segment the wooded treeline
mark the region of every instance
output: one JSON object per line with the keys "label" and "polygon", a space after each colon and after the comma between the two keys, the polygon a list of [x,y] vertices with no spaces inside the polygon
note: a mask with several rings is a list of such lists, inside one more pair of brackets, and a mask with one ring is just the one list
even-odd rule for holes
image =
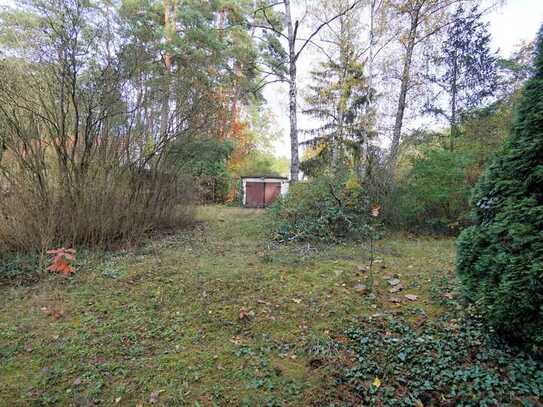
{"label": "wooded treeline", "polygon": [[278,172],[281,161],[268,157],[277,134],[272,114],[262,105],[262,98],[256,89],[258,54],[251,23],[254,8],[246,2],[138,1],[88,1],[32,0],[6,8],[2,11],[0,85],[0,214],[3,220],[0,230],[0,243],[5,250],[40,249],[63,244],[105,244],[118,239],[132,239],[151,229],[174,226],[189,221],[192,203],[235,199],[235,179],[247,171]]}
{"label": "wooded treeline", "polygon": [[[302,16],[299,20],[280,8],[289,6],[289,2],[270,2],[259,10],[269,31],[266,44],[273,58],[266,71],[269,76],[289,83],[290,126],[291,146],[300,145],[301,171],[310,180],[326,175],[337,189],[335,195],[340,196],[342,190],[357,189],[357,194],[381,208],[382,217],[389,226],[443,233],[456,233],[469,223],[468,206],[471,191],[487,160],[498,148],[509,131],[513,106],[523,82],[530,76],[533,44],[523,44],[515,54],[504,60],[492,46],[486,15],[500,7],[500,2],[481,2],[454,0],[366,1],[334,0],[309,2],[307,6],[290,7]],[[296,90],[300,58],[308,52],[313,63],[299,94]],[[298,158],[292,153],[291,179],[298,180]],[[305,128],[298,128],[297,111],[292,106],[301,106],[302,117],[307,118]],[[332,210],[336,213],[345,210],[347,200]],[[288,30],[289,18],[294,26],[292,33]],[[289,53],[290,47],[295,49],[294,58]],[[282,58],[283,64],[277,64],[278,57]],[[330,213],[319,208],[318,213]]]}
{"label": "wooded treeline", "polygon": [[[262,92],[270,83],[283,82],[289,86],[281,102],[290,109],[291,181],[298,181],[300,164],[305,174],[313,178],[325,174],[364,189],[366,198],[379,202],[387,209],[400,207],[393,198],[404,189],[428,195],[424,189],[436,184],[428,180],[418,181],[429,164],[430,178],[450,169],[438,167],[450,160],[462,186],[468,185],[492,149],[475,152],[473,146],[498,144],[508,123],[511,102],[527,71],[525,54],[501,63],[489,47],[489,36],[480,16],[487,11],[468,0],[345,0],[301,2],[256,0],[183,1],[28,0],[2,10],[0,36],[0,216],[0,243],[6,250],[46,248],[55,245],[81,243],[106,244],[119,238],[130,239],[152,229],[188,222],[193,202],[222,202],[236,200],[236,181],[240,175],[286,173],[283,161],[273,158],[273,143],[279,136],[276,120],[264,104]],[[413,200],[409,221],[417,223],[431,211],[446,219],[457,216],[454,197],[420,203],[421,194],[407,197]],[[417,118],[431,114],[446,118],[439,133],[416,129]],[[298,73],[305,55],[315,60],[310,83],[299,92]],[[299,114],[311,115],[315,120],[313,129],[298,129]],[[390,139],[389,149],[381,148],[384,139]],[[305,146],[300,160],[300,143]]]}

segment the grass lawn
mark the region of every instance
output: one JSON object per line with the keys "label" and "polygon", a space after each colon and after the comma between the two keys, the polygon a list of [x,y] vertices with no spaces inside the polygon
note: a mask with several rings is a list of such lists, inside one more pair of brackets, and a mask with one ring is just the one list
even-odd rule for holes
{"label": "grass lawn", "polygon": [[[0,406],[24,404],[127,405],[299,405],[318,404],[331,382],[330,369],[315,354],[325,352],[327,344],[341,342],[346,327],[392,315],[399,316],[415,326],[438,318],[449,310],[453,276],[454,242],[448,239],[430,239],[393,236],[377,243],[374,294],[369,295],[359,284],[367,284],[368,248],[359,244],[319,245],[296,244],[276,245],[265,239],[269,226],[263,211],[220,207],[205,207],[198,211],[199,223],[193,230],[152,240],[145,246],[125,251],[85,257],[72,278],[48,274],[32,286],[0,286]],[[389,293],[392,277],[398,278],[405,289],[396,293]],[[416,295],[416,300],[406,299],[405,294]]]}

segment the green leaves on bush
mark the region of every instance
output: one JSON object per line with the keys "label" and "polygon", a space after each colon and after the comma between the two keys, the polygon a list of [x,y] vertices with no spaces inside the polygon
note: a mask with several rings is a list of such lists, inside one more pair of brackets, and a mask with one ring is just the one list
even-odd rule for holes
{"label": "green leaves on bush", "polygon": [[370,219],[371,207],[364,190],[353,180],[338,180],[325,176],[304,182],[299,182],[291,186],[287,196],[277,201],[271,208],[271,213],[274,220],[276,237],[280,241],[303,240],[337,241],[346,238],[366,238],[371,232]]}
{"label": "green leaves on bush", "polygon": [[230,189],[232,181],[231,176],[227,170],[227,162],[233,151],[234,148],[231,142],[212,139],[195,139],[193,140],[184,140],[183,143],[177,143],[171,148],[170,159],[176,166],[181,168],[196,180],[198,194],[201,202],[223,202]]}
{"label": "green leaves on bush", "polygon": [[397,202],[400,221],[411,229],[422,230],[440,233],[447,233],[456,232],[458,228],[466,224],[470,191],[470,186],[466,181],[466,169],[472,162],[470,155],[464,151],[451,151],[441,148],[430,148],[423,151],[423,155],[413,158],[411,170],[405,179],[400,183],[395,202]]}
{"label": "green leaves on bush", "polygon": [[464,285],[467,298],[475,302],[488,321],[498,331],[512,338],[542,346],[543,342],[543,27],[539,35],[538,48],[539,56],[536,60],[537,70],[535,77],[527,82],[517,110],[511,135],[501,151],[489,166],[478,184],[473,198],[474,208],[473,212],[475,225],[463,232],[458,241],[457,270]]}

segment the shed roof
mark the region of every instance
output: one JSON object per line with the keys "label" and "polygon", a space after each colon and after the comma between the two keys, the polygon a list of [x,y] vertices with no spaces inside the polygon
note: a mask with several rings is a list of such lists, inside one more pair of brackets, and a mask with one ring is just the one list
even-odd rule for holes
{"label": "shed roof", "polygon": [[241,179],[253,178],[272,179],[284,180],[288,180],[288,178],[287,177],[279,176],[261,175],[252,175],[250,176],[242,176]]}

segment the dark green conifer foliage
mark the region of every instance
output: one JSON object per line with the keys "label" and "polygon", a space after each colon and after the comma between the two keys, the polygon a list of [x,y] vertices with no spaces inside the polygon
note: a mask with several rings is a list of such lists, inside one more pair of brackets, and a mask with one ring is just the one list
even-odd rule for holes
{"label": "dark green conifer foliage", "polygon": [[465,230],[458,239],[457,269],[464,286],[467,297],[476,303],[490,324],[500,333],[514,339],[541,346],[543,345],[543,25],[537,39],[534,76],[526,84],[516,110],[512,131],[502,150],[493,160],[479,181],[473,197],[475,225]]}

